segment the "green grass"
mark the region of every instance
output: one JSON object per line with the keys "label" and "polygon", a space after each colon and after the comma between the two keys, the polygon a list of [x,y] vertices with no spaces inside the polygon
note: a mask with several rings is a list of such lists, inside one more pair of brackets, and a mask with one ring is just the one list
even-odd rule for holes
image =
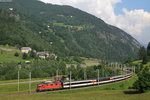
{"label": "green grass", "polygon": [[21,56],[23,55],[18,51],[18,52],[20,56],[19,57],[15,57],[14,55],[16,51],[8,51],[0,50],[0,60],[1,64],[3,62],[15,62],[24,61]]}
{"label": "green grass", "polygon": [[[137,61],[133,61],[132,63],[137,65],[142,63],[142,60],[135,60]],[[143,66],[150,66],[150,61],[148,62],[146,62],[148,63]]]}
{"label": "green grass", "polygon": [[[18,82],[18,80],[6,80],[4,81],[0,81],[0,85],[2,83],[9,83]],[[32,78],[32,81],[41,80],[49,79],[53,79],[53,77],[47,77],[45,78]],[[20,79],[20,82],[24,82],[30,80],[28,79]]]}
{"label": "green grass", "polygon": [[12,49],[16,49],[17,51],[17,48],[12,46],[6,45],[0,45],[0,47],[5,48]]}
{"label": "green grass", "polygon": [[[0,100],[11,100],[9,99],[16,100],[149,100],[150,93],[136,94],[134,90],[132,90],[126,89],[131,86],[137,78],[134,74],[134,77],[128,80],[126,80],[122,82],[112,84],[96,87],[91,87],[79,89],[69,90],[59,91],[53,92],[51,91],[47,93],[29,94],[21,94],[23,93],[12,95],[0,95]],[[23,91],[28,91],[28,84],[22,84],[21,89]],[[35,84],[32,84],[32,89],[34,92],[34,86],[35,88],[37,83],[33,83]],[[14,88],[10,87],[10,89],[12,89],[16,90],[18,88],[16,86],[12,86],[17,88]],[[124,86],[121,85],[124,84]],[[4,88],[3,90],[5,90]],[[111,90],[112,89],[114,90]]]}
{"label": "green grass", "polygon": [[[10,49],[15,49],[15,51],[8,51],[0,49],[0,63],[11,62],[22,62],[27,61],[22,59],[22,54],[19,49],[18,49],[15,47],[10,46],[6,45],[0,45],[0,47]],[[17,51],[19,53],[19,57],[14,56],[14,55]]]}
{"label": "green grass", "polygon": [[142,63],[142,60],[137,60],[132,62],[133,64],[137,64]]}
{"label": "green grass", "polygon": [[99,61],[95,59],[96,60],[92,59],[82,58],[86,61],[83,62],[87,65],[85,66],[91,66],[100,64],[99,63]]}
{"label": "green grass", "polygon": [[[17,90],[18,88],[18,84],[17,83],[15,84],[4,85],[0,85],[0,94],[15,93],[19,90]],[[20,92],[27,92],[29,87],[29,83],[20,83]],[[35,90],[37,86],[37,84],[41,83],[39,82],[35,82],[31,84],[32,90],[32,91],[36,91]],[[18,82],[18,80],[9,80],[7,81],[0,81],[1,84],[4,83],[10,83]],[[51,77],[47,78],[33,78],[32,81],[40,80],[51,79],[53,78]],[[20,79],[20,82],[25,82],[29,81],[29,79]]]}
{"label": "green grass", "polygon": [[150,62],[149,61],[146,65],[146,66],[150,66]]}
{"label": "green grass", "polygon": [[[18,85],[16,84],[12,84],[10,85],[0,85],[0,94],[4,94],[13,93],[17,93],[18,89]],[[22,83],[24,84],[20,84],[20,92],[25,92],[29,91],[29,83]],[[34,91],[35,91],[35,89],[38,83],[36,82],[34,83],[32,83],[31,86],[32,87],[31,90]]]}
{"label": "green grass", "polygon": [[76,29],[78,31],[83,30],[83,26],[78,26],[66,25],[63,23],[53,23],[53,25],[58,26],[64,27],[68,27]]}
{"label": "green grass", "polygon": [[[133,83],[134,83],[137,78],[135,75],[134,77],[128,80],[126,80],[122,82],[110,84],[102,86],[86,87],[88,88],[75,89],[68,91],[69,90],[65,91],[61,91],[51,92],[48,94],[58,94],[62,93],[60,94],[64,93],[62,94],[74,93],[85,92],[89,92],[103,90],[119,90],[128,89],[128,87],[131,87]],[[0,85],[0,94],[10,93],[14,93],[17,92],[17,88],[18,84],[13,84],[9,85]],[[26,83],[22,84],[24,83],[20,84],[20,90],[21,92],[28,91],[28,86],[29,84],[28,83],[24,84]],[[38,83],[39,82],[34,82],[36,83],[32,83],[32,91],[35,91],[36,87]],[[13,80],[14,83],[14,81],[17,82],[17,80]],[[8,83],[11,81],[6,82]],[[31,79],[34,80],[36,79]],[[27,79],[26,81],[28,81]]]}
{"label": "green grass", "polygon": [[16,100],[149,100],[150,93],[138,94],[131,94],[135,92],[133,91],[134,92],[130,91],[128,94],[128,90],[123,91],[121,90],[101,90],[103,91],[99,91],[85,92],[80,93],[66,94],[60,94],[50,95],[45,93],[35,94],[28,94],[12,95],[6,95],[8,96],[4,95],[0,96],[0,100],[11,100],[9,99]]}
{"label": "green grass", "polygon": [[[14,47],[7,45],[0,45],[0,47],[9,49],[13,49],[16,51],[8,51],[0,49],[0,63],[5,62],[14,62],[23,61],[21,57],[22,56],[21,52],[15,47]],[[20,56],[20,57],[16,57],[14,56],[15,52],[18,52]]]}

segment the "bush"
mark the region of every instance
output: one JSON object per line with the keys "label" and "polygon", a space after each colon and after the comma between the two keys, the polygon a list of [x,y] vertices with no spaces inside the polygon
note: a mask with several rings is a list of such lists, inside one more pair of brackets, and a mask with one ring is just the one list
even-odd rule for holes
{"label": "bush", "polygon": [[150,72],[148,67],[146,67],[140,72],[142,73],[138,74],[138,78],[139,77],[137,81],[134,83],[133,87],[138,90],[138,91],[142,93],[148,91],[146,90],[150,90]]}
{"label": "bush", "polygon": [[13,55],[17,57],[19,56],[19,53],[17,52]]}
{"label": "bush", "polygon": [[23,53],[22,58],[23,59],[27,59],[28,55],[25,53]]}

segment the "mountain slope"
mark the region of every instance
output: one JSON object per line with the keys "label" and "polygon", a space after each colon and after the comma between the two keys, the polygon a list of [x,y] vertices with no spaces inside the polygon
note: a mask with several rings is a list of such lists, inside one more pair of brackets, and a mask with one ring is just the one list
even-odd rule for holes
{"label": "mountain slope", "polygon": [[[10,3],[0,3],[0,8],[6,9],[1,11],[0,20],[1,22],[0,27],[6,27],[1,30],[0,34],[3,34],[0,40],[0,44],[5,44],[25,46],[30,46],[35,49],[40,50],[46,50],[51,52],[55,52],[57,54],[61,56],[80,56],[97,58],[110,61],[122,61],[126,60],[129,56],[135,58],[137,52],[140,45],[137,41],[125,32],[118,28],[107,24],[102,20],[94,16],[75,8],[68,6],[62,6],[49,4],[45,4],[39,1],[35,0],[14,0]],[[4,19],[6,16],[11,19],[13,19],[13,22]],[[10,12],[9,8],[13,8],[14,10]],[[7,15],[3,14],[2,13],[6,11]],[[14,31],[7,31],[13,29]],[[5,41],[9,39],[11,41]]]}

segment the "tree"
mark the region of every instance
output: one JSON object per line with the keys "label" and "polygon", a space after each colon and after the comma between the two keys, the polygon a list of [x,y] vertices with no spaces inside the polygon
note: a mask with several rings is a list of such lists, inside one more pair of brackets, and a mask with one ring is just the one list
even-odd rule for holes
{"label": "tree", "polygon": [[150,90],[150,71],[149,67],[145,67],[141,72],[142,73],[138,74],[138,78],[139,77],[137,81],[133,84],[133,87],[138,90],[138,91],[142,93],[143,92],[147,92],[145,91]]}
{"label": "tree", "polygon": [[145,64],[147,63],[147,53],[145,48],[144,47],[144,46],[140,48],[139,53],[139,59],[143,60],[142,63]]}
{"label": "tree", "polygon": [[17,57],[19,56],[19,53],[17,52],[13,55]]}
{"label": "tree", "polygon": [[147,64],[148,60],[147,58],[147,54],[144,55],[142,61],[143,59],[142,63],[144,64]]}
{"label": "tree", "polygon": [[23,59],[27,59],[28,55],[25,53],[23,53],[22,58]]}
{"label": "tree", "polygon": [[36,53],[32,50],[30,53],[30,57],[35,58],[36,58]]}
{"label": "tree", "polygon": [[145,50],[144,46],[142,47],[140,47],[138,57],[139,55],[139,59],[143,59],[143,58],[145,54]]}
{"label": "tree", "polygon": [[132,58],[130,57],[129,56],[125,62],[126,63],[131,63],[132,62]]}
{"label": "tree", "polygon": [[150,41],[147,47],[147,54],[150,58]]}

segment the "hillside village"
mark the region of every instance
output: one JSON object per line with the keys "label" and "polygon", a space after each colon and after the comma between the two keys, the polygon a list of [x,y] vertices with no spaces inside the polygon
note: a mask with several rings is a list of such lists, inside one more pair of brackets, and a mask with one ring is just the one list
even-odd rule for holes
{"label": "hillside village", "polygon": [[38,51],[34,50],[30,47],[21,47],[18,51],[17,48],[10,48],[4,47],[0,47],[1,52],[2,51],[11,52],[15,52],[14,56],[19,56],[19,53],[17,52],[21,52],[23,54],[29,54],[34,53],[34,58],[46,59],[47,58],[52,58],[56,59],[57,57],[57,55],[53,53],[50,53],[46,51],[36,52]]}
{"label": "hillside village", "polygon": [[[46,51],[38,52],[35,50],[33,50],[33,53],[37,54],[36,55],[36,57],[43,59],[49,58],[53,58],[56,59],[57,57],[57,55],[53,53],[50,53]],[[29,54],[31,51],[32,53],[32,48],[30,47],[23,47],[19,50],[23,53]]]}

